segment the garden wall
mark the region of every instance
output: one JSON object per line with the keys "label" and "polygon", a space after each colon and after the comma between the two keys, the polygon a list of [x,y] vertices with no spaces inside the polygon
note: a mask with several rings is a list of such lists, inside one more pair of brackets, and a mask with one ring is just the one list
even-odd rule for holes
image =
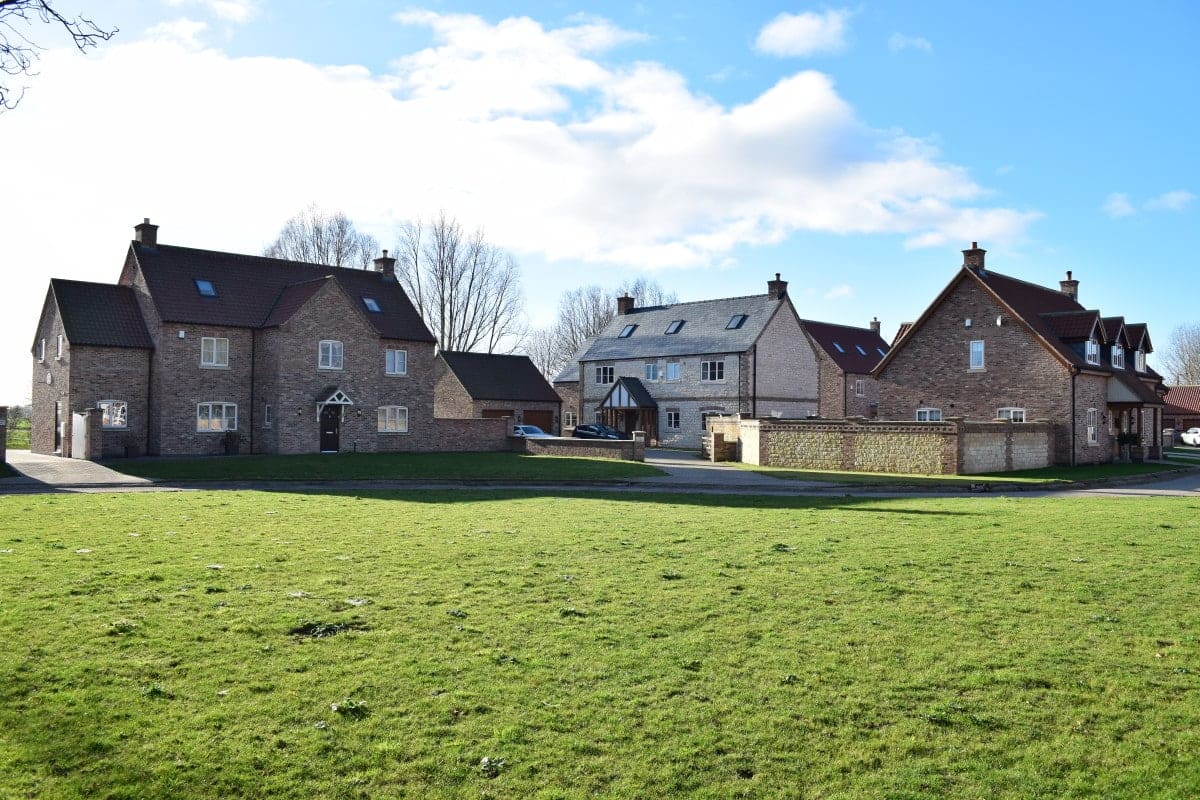
{"label": "garden wall", "polygon": [[940,422],[876,421],[855,418],[844,420],[743,419],[738,422],[741,461],[764,466],[820,470],[933,474],[973,474],[1048,467],[1053,461],[1053,428],[1048,422],[1011,423],[1006,421],[978,422],[951,419]]}
{"label": "garden wall", "polygon": [[7,406],[0,406],[0,463],[6,462],[6,443],[8,430],[7,426],[8,422],[7,411]]}
{"label": "garden wall", "polygon": [[510,437],[511,449],[516,452],[534,455],[543,455],[588,458],[604,458],[622,460],[645,461],[645,434],[639,431],[633,433],[633,440],[597,440],[566,438],[527,439],[520,437]]}

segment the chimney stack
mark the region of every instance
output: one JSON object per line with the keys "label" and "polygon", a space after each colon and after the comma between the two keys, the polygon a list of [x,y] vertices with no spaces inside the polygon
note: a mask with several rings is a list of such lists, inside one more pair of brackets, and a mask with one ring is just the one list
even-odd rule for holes
{"label": "chimney stack", "polygon": [[149,218],[144,218],[144,222],[135,226],[135,235],[134,240],[146,247],[152,248],[156,247],[157,241],[157,232],[158,226],[151,224]]}
{"label": "chimney stack", "polygon": [[635,299],[627,293],[625,293],[617,298],[617,315],[623,315],[628,314],[634,307]]}
{"label": "chimney stack", "polygon": [[881,323],[876,317],[871,320],[870,324],[870,328],[877,336],[880,335],[881,329]]}
{"label": "chimney stack", "polygon": [[780,279],[780,273],[776,273],[774,280],[768,281],[768,294],[775,299],[783,299],[786,295],[788,282]]}
{"label": "chimney stack", "polygon": [[978,247],[977,242],[972,242],[972,248],[962,251],[964,257],[963,266],[977,272],[982,272],[985,268],[985,255],[987,251]]}
{"label": "chimney stack", "polygon": [[384,249],[381,257],[374,259],[374,265],[375,271],[382,273],[385,281],[396,281],[395,270],[396,259],[388,256],[388,251]]}
{"label": "chimney stack", "polygon": [[1069,297],[1073,300],[1078,301],[1078,291],[1079,281],[1072,278],[1072,273],[1069,269],[1066,273],[1066,280],[1060,281],[1060,292]]}

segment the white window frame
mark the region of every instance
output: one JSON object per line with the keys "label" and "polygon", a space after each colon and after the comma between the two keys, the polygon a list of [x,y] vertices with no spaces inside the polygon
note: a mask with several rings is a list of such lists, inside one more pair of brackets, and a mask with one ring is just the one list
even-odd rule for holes
{"label": "white window frame", "polygon": [[[128,429],[128,405],[127,401],[112,400],[102,400],[97,402],[97,407],[103,411],[102,415],[101,428],[108,430],[119,430]],[[120,410],[119,418],[122,420],[120,424],[113,424],[114,412],[118,407]]]}
{"label": "white window frame", "polygon": [[701,373],[700,382],[713,383],[724,382],[725,378],[724,373],[725,362],[723,358],[719,360],[705,360],[701,361]]}
{"label": "white window frame", "polygon": [[942,421],[942,413],[940,408],[927,407],[916,408],[915,417],[916,421],[921,422],[938,422]]}
{"label": "white window frame", "polygon": [[[407,349],[387,348],[385,351],[385,374],[391,376],[405,376],[408,374],[407,369]],[[397,363],[397,359],[402,360],[402,364]]]}
{"label": "white window frame", "polygon": [[854,393],[856,397],[865,397],[865,379],[855,379],[854,386]]}
{"label": "white window frame", "polygon": [[615,368],[611,365],[597,365],[595,369],[596,383],[599,385],[610,385],[615,382]]}
{"label": "white window frame", "polygon": [[[200,346],[201,346],[200,363],[201,368],[229,368],[229,339],[222,337],[201,337]],[[221,357],[223,349],[223,360]]]}
{"label": "white window frame", "polygon": [[646,362],[644,365],[644,380],[650,382],[658,382],[660,378],[659,364],[656,362]]}
{"label": "white window frame", "polygon": [[318,347],[318,369],[327,370],[342,370],[344,363],[344,350],[343,343],[338,340],[320,340]]}
{"label": "white window frame", "polygon": [[667,382],[679,381],[682,376],[682,362],[679,360],[668,360],[665,365],[664,378]]}
{"label": "white window frame", "polygon": [[1135,353],[1135,371],[1142,373],[1146,372],[1146,354],[1144,350],[1138,349]]}
{"label": "white window frame", "polygon": [[1009,420],[1015,423],[1022,423],[1026,422],[1026,409],[1022,407],[1002,407],[997,410],[997,419],[1002,419]]}
{"label": "white window frame", "polygon": [[[196,431],[203,433],[220,433],[237,430],[237,404],[220,401],[211,401],[196,404]],[[213,427],[214,419],[213,411],[220,409],[220,427]],[[201,424],[202,418],[207,423],[203,428]],[[202,417],[202,409],[206,411],[206,415]],[[229,423],[232,415],[232,424]]]}
{"label": "white window frame", "polygon": [[57,352],[55,360],[60,361],[62,360],[64,353],[64,346],[65,338],[63,334],[59,334],[57,337]]}
{"label": "white window frame", "polygon": [[381,434],[407,434],[409,430],[408,408],[404,406],[379,406],[377,414],[377,432]]}
{"label": "white window frame", "polygon": [[1100,365],[1100,343],[1093,339],[1089,339],[1085,344],[1085,360],[1087,364]]}
{"label": "white window frame", "polygon": [[1088,446],[1095,446],[1099,444],[1098,431],[1099,431],[1098,420],[1098,410],[1094,408],[1088,408],[1086,414],[1087,442]]}
{"label": "white window frame", "polygon": [[1111,362],[1113,367],[1122,369],[1125,367],[1124,348],[1117,344],[1111,346],[1110,355]]}
{"label": "white window frame", "polygon": [[46,342],[45,338],[42,338],[39,343],[38,357],[37,360],[40,363],[44,363],[45,359],[46,346]]}
{"label": "white window frame", "polygon": [[273,410],[270,403],[265,403],[263,410],[263,421],[262,425],[264,429],[273,429]]}
{"label": "white window frame", "polygon": [[[986,363],[986,349],[985,340],[971,340],[969,346],[969,369],[973,371],[981,371],[985,369]],[[978,345],[978,364],[976,361],[976,345]]]}
{"label": "white window frame", "polygon": [[565,427],[572,428],[576,426],[577,422],[576,413],[572,410],[568,409],[563,411],[563,426]]}
{"label": "white window frame", "polygon": [[[677,409],[669,409],[665,411],[664,429],[673,430],[681,430],[681,412]],[[673,419],[674,424],[671,423]]]}

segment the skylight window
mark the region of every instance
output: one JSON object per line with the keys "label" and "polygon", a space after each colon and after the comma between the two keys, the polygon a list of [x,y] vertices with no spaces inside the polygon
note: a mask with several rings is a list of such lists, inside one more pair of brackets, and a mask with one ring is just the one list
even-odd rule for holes
{"label": "skylight window", "polygon": [[885,357],[886,355],[885,351],[881,348],[876,347],[876,350],[879,354],[881,357]]}
{"label": "skylight window", "polygon": [[362,299],[365,306],[371,313],[381,313],[381,310],[376,300],[371,297],[363,297]]}
{"label": "skylight window", "polygon": [[833,345],[839,353],[845,353],[845,351],[843,347],[838,342],[834,341]]}
{"label": "skylight window", "polygon": [[743,326],[749,316],[745,314],[735,314],[730,319],[726,327],[727,330],[734,330],[739,329]]}
{"label": "skylight window", "polygon": [[864,356],[867,355],[866,350],[860,345],[855,345],[856,349],[860,354]]}
{"label": "skylight window", "polygon": [[669,335],[677,334],[681,330],[685,323],[685,320],[674,320],[667,327],[665,333]]}
{"label": "skylight window", "polygon": [[617,338],[629,338],[634,332],[638,326],[637,324],[627,324],[622,330],[619,334]]}
{"label": "skylight window", "polygon": [[211,281],[202,279],[194,279],[194,282],[200,295],[206,297],[216,297],[217,293],[213,284]]}

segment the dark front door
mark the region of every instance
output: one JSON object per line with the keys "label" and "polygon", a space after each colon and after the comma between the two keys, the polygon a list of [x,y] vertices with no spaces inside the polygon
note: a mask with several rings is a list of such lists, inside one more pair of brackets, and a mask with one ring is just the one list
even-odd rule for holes
{"label": "dark front door", "polygon": [[341,412],[341,405],[327,405],[322,408],[320,416],[320,452],[338,452],[339,447]]}
{"label": "dark front door", "polygon": [[54,436],[54,453],[62,453],[62,437],[63,433],[62,420],[62,402],[56,402],[55,407]]}

